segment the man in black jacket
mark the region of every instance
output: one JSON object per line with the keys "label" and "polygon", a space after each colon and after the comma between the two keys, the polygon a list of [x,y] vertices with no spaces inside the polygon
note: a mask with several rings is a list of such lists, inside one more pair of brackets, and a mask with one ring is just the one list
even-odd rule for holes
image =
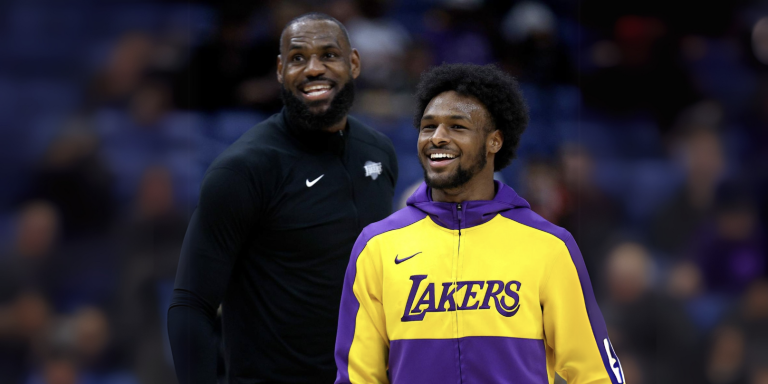
{"label": "man in black jacket", "polygon": [[217,308],[222,305],[223,339],[229,383],[332,383],[335,377],[334,344],[343,278],[354,241],[362,228],[389,215],[398,171],[394,149],[387,138],[347,114],[354,98],[353,81],[360,73],[360,55],[350,45],[346,30],[338,21],[326,15],[314,13],[290,21],[282,34],[277,77],[282,86],[284,110],[252,128],[214,161],[204,177],[199,204],[191,220],[183,247],[167,324],[179,383],[216,383],[216,345],[214,331]]}

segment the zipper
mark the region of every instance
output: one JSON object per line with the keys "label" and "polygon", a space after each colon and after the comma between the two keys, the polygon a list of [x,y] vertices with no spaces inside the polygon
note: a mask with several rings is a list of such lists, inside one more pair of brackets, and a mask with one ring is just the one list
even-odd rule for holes
{"label": "zipper", "polygon": [[462,208],[461,203],[457,203],[457,213],[459,224],[459,235],[461,235],[461,228],[462,212]]}
{"label": "zipper", "polygon": [[[462,208],[461,203],[457,203],[456,210],[457,208],[458,228],[458,236],[457,259],[457,270],[455,275],[455,279],[454,283],[458,290],[457,280],[458,280],[460,261],[461,256],[460,254],[461,234]],[[459,333],[458,335],[459,327],[459,315],[458,304],[455,312],[456,316],[457,338],[456,342],[458,355],[459,377],[459,382],[463,384],[462,360],[460,342]]]}

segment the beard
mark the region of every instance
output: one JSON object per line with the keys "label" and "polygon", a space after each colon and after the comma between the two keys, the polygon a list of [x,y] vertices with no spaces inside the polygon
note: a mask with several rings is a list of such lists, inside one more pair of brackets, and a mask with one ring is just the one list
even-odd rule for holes
{"label": "beard", "polygon": [[486,146],[484,142],[468,169],[462,168],[460,164],[458,166],[455,172],[445,178],[436,179],[430,178],[427,170],[427,166],[422,162],[422,166],[424,173],[424,178],[426,183],[430,188],[439,190],[454,189],[462,186],[468,182],[485,167],[487,163],[486,152]]}
{"label": "beard", "polygon": [[309,109],[314,106],[321,105],[325,101],[318,101],[306,103],[300,99],[290,91],[286,89],[284,85],[281,88],[281,98],[286,108],[288,117],[291,124],[303,131],[320,131],[340,122],[347,114],[351,108],[354,100],[355,91],[353,82],[351,80],[343,86],[330,102],[330,104],[324,112],[314,113]]}

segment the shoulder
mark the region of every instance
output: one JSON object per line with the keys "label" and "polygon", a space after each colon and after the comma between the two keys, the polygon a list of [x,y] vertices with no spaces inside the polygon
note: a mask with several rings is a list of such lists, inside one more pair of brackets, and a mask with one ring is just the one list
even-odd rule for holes
{"label": "shoulder", "polygon": [[427,214],[413,207],[408,206],[395,212],[383,220],[370,224],[364,228],[358,238],[354,248],[358,252],[353,252],[355,255],[360,253],[368,243],[384,234],[405,228],[427,217]]}
{"label": "shoulder", "polygon": [[530,228],[550,235],[567,244],[569,242],[573,241],[573,237],[567,230],[548,221],[527,207],[518,207],[501,213],[502,216],[508,219]]}
{"label": "shoulder", "polygon": [[215,159],[208,169],[208,173],[221,169],[226,169],[238,173],[247,178],[268,175],[279,169],[281,164],[291,160],[299,155],[295,145],[283,128],[280,114],[276,114],[251,128]]}
{"label": "shoulder", "polygon": [[348,118],[352,132],[350,136],[350,140],[353,140],[361,144],[373,147],[394,155],[394,148],[392,142],[387,136],[365,124],[358,119],[350,115]]}

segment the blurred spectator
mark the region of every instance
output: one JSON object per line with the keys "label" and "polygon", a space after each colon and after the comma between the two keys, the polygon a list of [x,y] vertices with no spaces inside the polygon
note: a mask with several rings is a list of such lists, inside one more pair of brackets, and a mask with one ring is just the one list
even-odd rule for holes
{"label": "blurred spectator", "polygon": [[424,37],[431,47],[435,58],[435,63],[463,63],[486,64],[494,61],[491,43],[488,36],[484,31],[481,13],[477,10],[479,3],[471,1],[464,3],[460,1],[446,1],[451,8],[434,8],[424,15],[426,31]]}
{"label": "blurred spectator", "polygon": [[618,203],[603,192],[595,182],[593,160],[587,149],[576,144],[562,146],[560,154],[560,172],[565,190],[565,201],[564,214],[561,220],[561,225],[571,233],[578,243],[588,271],[595,281],[601,281],[602,271],[600,270],[604,262],[603,256],[605,252],[606,243],[620,227],[621,212]]}
{"label": "blurred spectator", "polygon": [[735,295],[740,294],[753,280],[766,275],[766,257],[768,250],[759,225],[756,206],[750,192],[746,186],[734,183],[726,183],[719,189],[715,208],[714,219],[707,223],[694,237],[692,256],[702,270],[706,287],[711,291]]}
{"label": "blurred spectator", "polygon": [[40,369],[29,376],[28,384],[70,383],[81,384],[138,384],[132,374],[126,371],[120,352],[113,343],[111,327],[105,313],[100,309],[93,307],[82,307],[71,316],[60,318],[47,340],[47,344],[40,354],[42,358]]}
{"label": "blurred spectator", "polygon": [[529,162],[526,166],[523,183],[523,195],[531,206],[531,209],[549,221],[557,225],[562,225],[561,220],[565,212],[565,192],[560,182],[560,175],[557,169],[547,162],[538,160]]}
{"label": "blurred spectator", "polygon": [[630,242],[618,244],[608,256],[606,271],[609,296],[608,300],[601,304],[612,340],[618,353],[627,352],[635,357],[645,383],[670,383],[693,382],[696,372],[695,337],[690,320],[678,301],[667,297],[653,289],[654,266],[649,254],[642,245]]}
{"label": "blurred spectator", "polygon": [[148,71],[153,49],[153,42],[151,37],[145,33],[131,32],[120,37],[111,53],[103,70],[96,76],[91,85],[89,100],[90,107],[109,106],[124,106]]}
{"label": "blurred spectator", "polygon": [[25,291],[16,296],[13,301],[0,304],[0,374],[6,383],[20,383],[31,367],[32,359],[36,351],[40,351],[42,344],[42,339],[50,323],[50,307],[44,297],[36,293]]}
{"label": "blurred spectator", "polygon": [[391,0],[380,0],[368,1],[356,0],[355,5],[359,12],[344,22],[349,32],[352,46],[360,52],[361,59],[364,60],[365,70],[361,74],[358,81],[361,88],[393,88],[397,86],[403,87],[403,69],[406,51],[411,39],[406,29],[395,20],[384,17],[391,5]]}
{"label": "blurred spectator", "polygon": [[83,366],[93,366],[98,365],[103,358],[105,352],[110,341],[110,328],[105,314],[97,308],[83,308],[76,313],[73,320],[74,346],[75,353]]}
{"label": "blurred spectator", "polygon": [[85,130],[73,129],[62,133],[50,146],[35,174],[32,190],[27,195],[32,198],[45,199],[56,205],[61,214],[61,226],[64,237],[69,238],[103,233],[110,228],[114,216],[115,208],[112,196],[112,176],[102,161],[98,138]]}
{"label": "blurred spectator", "polygon": [[256,41],[251,41],[250,24],[253,9],[247,5],[230,5],[220,14],[219,29],[212,40],[199,47],[193,52],[187,67],[180,72],[176,79],[174,94],[177,98],[176,105],[182,108],[212,111],[225,108],[253,107],[268,113],[276,112],[280,107],[279,91],[280,86],[276,79],[276,64],[279,53],[279,39],[282,27],[289,20],[302,13],[302,7],[294,2],[275,2],[272,9],[266,8],[261,11],[271,11],[271,18],[267,18],[268,27],[266,35]]}
{"label": "blurred spectator", "polygon": [[277,46],[272,50],[265,52],[254,52],[249,44],[249,13],[234,13],[221,17],[219,24],[219,30],[213,40],[197,48],[193,53],[188,65],[177,78],[175,94],[178,98],[177,105],[183,108],[210,110],[240,105],[237,92],[238,85],[258,71],[259,65],[264,66],[267,57],[277,57]]}
{"label": "blurred spectator", "polygon": [[565,48],[559,41],[555,14],[546,4],[535,1],[524,1],[516,4],[508,11],[502,23],[501,30],[506,43],[501,52],[503,67],[521,81],[534,83],[540,86],[550,85],[554,83],[571,83],[575,77]]}
{"label": "blurred spectator", "polygon": [[144,384],[173,382],[174,375],[171,363],[166,357],[168,338],[165,331],[165,313],[172,290],[179,255],[187,224],[186,218],[179,213],[175,204],[173,187],[170,172],[162,167],[153,167],[146,170],[139,186],[132,216],[121,229],[121,243],[125,245],[121,267],[121,285],[119,294],[118,323],[120,343],[131,351],[135,371]]}
{"label": "blurred spectator", "polygon": [[630,351],[622,351],[620,363],[624,376],[624,383],[635,383],[640,384],[649,383],[646,379],[648,373],[644,372],[643,368],[635,355]]}
{"label": "blurred spectator", "polygon": [[706,369],[706,379],[708,384],[748,384],[745,363],[745,339],[742,330],[731,326],[724,326],[716,331],[709,351]]}
{"label": "blurred spectator", "polygon": [[768,368],[764,364],[763,366],[756,368],[752,370],[751,375],[750,384],[768,384]]}
{"label": "blurred spectator", "polygon": [[[352,45],[360,52],[361,60],[365,69],[355,83],[358,95],[355,109],[358,113],[381,119],[380,123],[376,124],[377,128],[385,131],[392,122],[402,117],[402,111],[412,109],[412,96],[408,87],[410,79],[406,67],[410,65],[432,64],[420,62],[412,63],[412,58],[406,56],[411,46],[411,38],[408,32],[395,18],[386,17],[393,2],[389,0],[368,1],[354,0],[352,1],[337,1],[335,5],[346,4],[343,21],[348,28]],[[424,57],[415,56],[414,61]]]}
{"label": "blurred spectator", "polygon": [[156,126],[161,120],[170,110],[172,106],[172,96],[169,86],[160,80],[145,80],[137,88],[135,93],[130,99],[128,107],[131,116],[135,123],[139,126],[149,127]]}
{"label": "blurred spectator", "polygon": [[677,47],[670,33],[670,26],[657,17],[651,17],[629,14],[613,19],[613,40],[596,42],[591,57],[594,66],[599,68],[596,72],[582,77],[582,89],[586,103],[614,113],[634,113],[640,111],[649,111],[654,115],[662,128],[669,128],[680,110],[696,100],[697,96],[687,74],[678,63]]}
{"label": "blurred spectator", "polygon": [[425,41],[417,40],[410,45],[405,55],[408,59],[403,61],[406,80],[408,89],[414,89],[422,73],[435,63],[434,56],[429,45]]}
{"label": "blurred spectator", "polygon": [[46,283],[46,267],[48,260],[56,250],[55,246],[59,239],[60,226],[58,213],[53,205],[45,201],[33,201],[26,204],[19,212],[16,221],[15,235],[12,249],[6,250],[6,254],[0,258],[0,304],[11,300],[24,291],[32,290],[43,291]]}
{"label": "blurred spectator", "polygon": [[81,384],[82,382],[81,373],[80,373],[74,358],[62,354],[49,357],[44,363],[42,377],[32,377],[28,382],[28,384]]}
{"label": "blurred spectator", "polygon": [[706,294],[703,281],[702,272],[696,264],[690,261],[682,261],[672,266],[667,274],[665,285],[666,294],[673,300],[682,304],[699,333],[707,332],[714,328],[720,321],[725,313],[729,310],[730,302],[726,296]]}
{"label": "blurred spectator", "polygon": [[680,162],[686,173],[685,182],[671,198],[660,206],[655,213],[651,223],[650,232],[650,238],[654,247],[664,252],[668,257],[679,258],[684,247],[689,243],[694,232],[704,221],[710,213],[715,196],[715,191],[725,168],[725,161],[722,147],[719,136],[713,131],[708,129],[693,129],[684,136],[681,147]]}
{"label": "blurred spectator", "polygon": [[744,331],[746,343],[747,357],[748,364],[754,369],[765,375],[768,362],[768,280],[762,279],[753,282],[745,294],[743,300],[739,317],[739,323]]}
{"label": "blurred spectator", "polygon": [[279,51],[279,41],[283,26],[287,24],[290,20],[309,10],[301,2],[287,1],[269,3],[268,8],[262,10],[267,16],[267,31],[250,44],[252,51],[258,53],[258,58],[250,65],[248,78],[239,85],[237,90],[239,105],[257,109],[267,114],[276,113],[283,107],[279,95],[280,85],[277,81],[276,76],[277,68],[276,64]]}
{"label": "blurred spectator", "polygon": [[670,297],[681,300],[690,300],[700,295],[703,291],[703,286],[701,273],[698,267],[693,263],[689,261],[685,261],[679,263],[671,268],[666,282],[666,292]]}
{"label": "blurred spectator", "polygon": [[0,377],[10,383],[20,383],[29,368],[33,352],[49,322],[50,306],[45,296],[51,289],[49,279],[56,271],[50,268],[49,262],[56,250],[59,234],[59,219],[57,211],[50,203],[43,201],[34,201],[25,205],[20,211],[18,215],[13,246],[0,260]]}

